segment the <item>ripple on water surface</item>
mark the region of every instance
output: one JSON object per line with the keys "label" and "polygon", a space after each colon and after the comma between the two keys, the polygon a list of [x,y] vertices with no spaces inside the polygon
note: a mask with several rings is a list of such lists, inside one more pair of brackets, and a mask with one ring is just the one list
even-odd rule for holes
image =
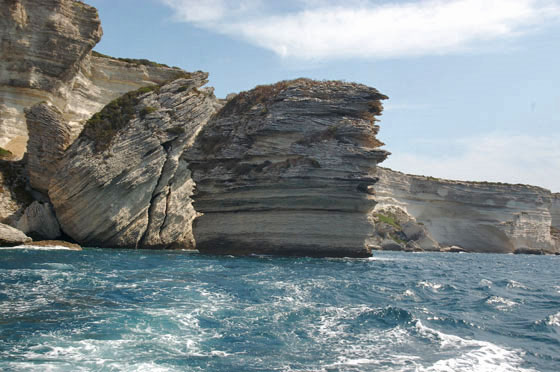
{"label": "ripple on water surface", "polygon": [[[179,252],[102,251],[89,249],[81,252],[8,250],[2,252],[0,265],[0,371],[414,371],[560,371],[560,312],[559,282],[555,270],[558,258],[486,255],[380,253],[372,259],[293,259],[262,257],[246,258],[210,257]],[[539,267],[539,277],[530,271]]]}

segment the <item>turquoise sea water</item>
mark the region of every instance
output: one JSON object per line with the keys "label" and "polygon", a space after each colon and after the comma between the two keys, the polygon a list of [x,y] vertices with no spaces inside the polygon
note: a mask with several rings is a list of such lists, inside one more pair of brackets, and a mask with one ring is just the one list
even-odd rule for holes
{"label": "turquoise sea water", "polygon": [[184,252],[127,251],[89,249],[82,251],[9,249],[0,251],[0,371],[448,371],[560,371],[560,257],[465,254],[444,254],[376,253],[372,259],[324,259],[255,257],[243,258],[206,256]]}

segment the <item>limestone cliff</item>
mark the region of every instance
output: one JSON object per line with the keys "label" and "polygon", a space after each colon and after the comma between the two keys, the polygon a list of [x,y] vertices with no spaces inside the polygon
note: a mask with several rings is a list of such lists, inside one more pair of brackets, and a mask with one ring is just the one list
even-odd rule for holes
{"label": "limestone cliff", "polygon": [[559,240],[552,233],[558,224],[558,198],[548,190],[532,186],[443,180],[430,177],[408,175],[379,167],[378,172],[379,182],[374,186],[378,208],[398,206],[407,212],[426,227],[431,234],[442,246],[459,246],[470,252],[494,252],[503,253],[519,251],[560,252]]}
{"label": "limestone cliff", "polygon": [[195,220],[194,233],[198,249],[202,252],[225,254],[256,253],[265,254],[323,256],[370,256],[370,250],[365,241],[372,236],[372,224],[368,217],[375,204],[367,191],[375,181],[375,165],[384,160],[388,153],[377,148],[382,144],[375,138],[379,128],[374,123],[382,108],[380,100],[387,98],[375,89],[363,85],[339,82],[318,82],[305,79],[300,79],[256,88],[238,95],[229,101],[221,111],[203,129],[191,150],[186,153],[198,190],[193,197],[195,210],[203,214]]}
{"label": "limestone cliff", "polygon": [[557,250],[560,251],[560,193],[555,193],[552,197],[552,203],[550,211],[552,220],[551,227],[551,234],[556,238],[557,244]]}
{"label": "limestone cliff", "polygon": [[205,253],[250,253],[321,256],[368,256],[371,249],[440,250],[483,252],[560,252],[560,195],[532,186],[451,181],[410,175],[375,167],[388,156],[377,136],[376,116],[381,114],[384,95],[365,85],[339,82],[319,82],[302,79],[264,86],[217,101],[210,88],[200,88],[206,83],[207,73],[192,73],[143,60],[115,59],[91,51],[103,34],[96,9],[77,0],[0,0],[0,146],[21,157],[27,148],[27,157],[21,161],[0,161],[0,221],[20,228],[33,237],[56,239],[62,231],[83,245],[138,248],[196,247]]}
{"label": "limestone cliff", "polygon": [[64,119],[61,112],[54,106],[45,102],[46,103],[40,103],[25,111],[27,124],[29,131],[27,167],[31,187],[47,195],[51,177],[55,174],[58,167],[58,163],[63,156],[66,149],[73,141],[71,128]]}
{"label": "limestone cliff", "polygon": [[187,164],[182,154],[192,143],[199,130],[216,110],[216,100],[211,89],[200,89],[207,81],[207,74],[199,72],[191,75],[189,79],[181,79],[152,90],[146,88],[128,94],[111,103],[89,120],[80,136],[68,149],[59,164],[57,174],[50,180],[49,195],[63,231],[82,245],[105,247],[150,248],[192,248],[194,244],[191,228],[191,223],[196,214],[190,203],[190,196],[194,187]]}
{"label": "limestone cliff", "polygon": [[71,0],[0,0],[0,145],[18,155],[23,155],[28,134],[24,110],[42,101],[48,102],[56,107],[70,127],[72,140],[78,135],[85,121],[94,113],[99,111],[103,106],[124,93],[149,84],[158,84],[181,76],[184,72],[178,69],[140,61],[123,61],[91,54],[91,50],[100,39],[102,32],[96,9],[79,1]]}

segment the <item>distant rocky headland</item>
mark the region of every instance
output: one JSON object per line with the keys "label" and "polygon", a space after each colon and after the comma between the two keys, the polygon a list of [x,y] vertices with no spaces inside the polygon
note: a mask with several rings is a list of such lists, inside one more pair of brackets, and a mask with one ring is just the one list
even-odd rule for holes
{"label": "distant rocky headland", "polygon": [[103,35],[97,9],[76,0],[0,0],[0,245],[29,244],[30,240],[62,240],[86,246],[113,248],[193,249],[212,254],[263,254],[332,257],[366,257],[379,250],[560,254],[560,195],[535,186],[453,181],[405,174],[377,166],[390,155],[377,137],[385,95],[370,87],[354,83],[300,79],[263,86],[222,99],[216,98],[204,72],[190,72],[144,60],[112,58],[92,51]]}

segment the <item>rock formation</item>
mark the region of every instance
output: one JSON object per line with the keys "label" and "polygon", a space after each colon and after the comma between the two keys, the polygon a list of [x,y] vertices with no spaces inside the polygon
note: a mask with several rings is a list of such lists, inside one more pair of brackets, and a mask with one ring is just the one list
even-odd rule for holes
{"label": "rock formation", "polygon": [[25,164],[21,161],[8,161],[0,160],[0,222],[14,226],[23,214],[24,210],[33,202],[33,197],[26,189],[27,179],[25,175]]}
{"label": "rock formation", "polygon": [[[209,88],[200,88],[206,83],[207,73],[191,73],[144,60],[116,59],[91,51],[103,35],[96,9],[77,0],[0,0],[0,222],[17,226],[33,237],[55,239],[63,232],[85,246],[148,248],[196,248],[207,253],[304,255],[313,256],[369,256],[371,249],[395,250],[560,253],[560,195],[532,186],[452,181],[409,175],[375,167],[389,154],[380,149],[374,117],[382,112],[380,101],[388,97],[364,85],[339,82],[318,82],[302,79],[265,86],[217,100]],[[1,227],[10,236],[21,234]]]}
{"label": "rock formation", "polygon": [[49,193],[63,231],[82,245],[105,247],[151,248],[192,248],[194,244],[190,225],[196,214],[189,202],[194,187],[187,164],[182,154],[192,143],[197,133],[216,109],[216,100],[211,89],[198,89],[207,82],[207,73],[194,73],[189,79],[180,79],[156,89],[142,89],[136,92],[129,93],[108,105],[87,123],[81,135],[66,152],[59,164],[59,170],[50,182]]}
{"label": "rock formation", "polygon": [[490,252],[505,253],[519,251],[542,251],[546,253],[560,252],[560,240],[553,233],[558,225],[558,199],[548,190],[532,186],[443,180],[430,177],[408,175],[379,167],[378,172],[379,182],[374,186],[378,208],[399,207],[419,221],[442,246],[458,246],[470,252]]}
{"label": "rock formation", "polygon": [[318,256],[350,256],[361,257],[371,255],[366,240],[374,234],[368,216],[375,204],[368,192],[369,188],[375,181],[375,165],[384,160],[388,153],[377,148],[383,144],[375,138],[379,128],[373,123],[382,110],[380,100],[388,98],[375,89],[363,85],[339,82],[322,82],[301,79],[256,88],[233,97],[205,127],[187,156],[198,189],[194,197],[194,208],[202,214],[195,222],[194,232],[197,248],[201,252],[223,254],[245,254],[249,253]]}
{"label": "rock formation", "polygon": [[144,61],[118,60],[97,54],[92,55],[91,50],[101,37],[102,31],[96,9],[79,1],[69,0],[0,0],[0,132],[0,145],[21,157],[24,151],[28,133],[23,110],[43,101],[50,102],[61,112],[70,127],[74,139],[79,134],[85,121],[94,113],[99,111],[103,106],[124,93],[149,84],[158,84],[181,76],[185,71]]}
{"label": "rock formation", "polygon": [[29,132],[27,167],[31,187],[47,195],[51,177],[55,174],[58,167],[58,163],[63,156],[66,149],[72,142],[73,138],[71,129],[62,116],[62,114],[56,107],[45,102],[37,104],[30,109],[26,109],[26,119]]}
{"label": "rock formation", "polygon": [[552,200],[551,207],[550,211],[552,220],[552,226],[555,228],[560,230],[560,193],[556,193],[552,194]]}
{"label": "rock formation", "polygon": [[34,241],[29,243],[25,243],[25,246],[31,247],[50,248],[65,248],[69,250],[76,251],[81,251],[82,247],[74,243],[70,243],[65,241],[53,240],[47,240],[43,241]]}
{"label": "rock formation", "polygon": [[15,246],[21,244],[27,243],[32,241],[32,239],[28,237],[22,232],[10,226],[0,223],[0,246]]}
{"label": "rock formation", "polygon": [[371,216],[373,222],[375,235],[371,240],[372,248],[381,250],[406,251],[441,251],[440,245],[431,235],[424,225],[418,221],[399,206],[379,204],[375,208]]}
{"label": "rock formation", "polygon": [[43,203],[35,201],[27,207],[23,215],[19,220],[16,227],[24,233],[34,239],[47,239],[49,240],[59,238],[61,235],[60,227],[52,206],[50,203]]}

